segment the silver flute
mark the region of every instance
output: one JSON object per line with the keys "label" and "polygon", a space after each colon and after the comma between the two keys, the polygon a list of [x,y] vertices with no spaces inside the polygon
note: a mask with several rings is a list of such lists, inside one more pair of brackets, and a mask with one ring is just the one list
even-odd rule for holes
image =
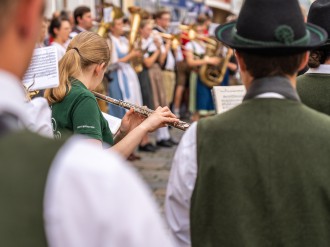
{"label": "silver flute", "polygon": [[[148,108],[139,106],[131,103],[120,100],[115,99],[105,95],[98,93],[94,91],[91,91],[97,99],[103,100],[104,101],[118,106],[126,109],[130,109],[133,108],[135,112],[142,115],[146,117],[149,117],[155,111]],[[181,121],[177,122],[171,123],[166,123],[169,125],[184,131],[188,129],[190,125],[189,123]]]}

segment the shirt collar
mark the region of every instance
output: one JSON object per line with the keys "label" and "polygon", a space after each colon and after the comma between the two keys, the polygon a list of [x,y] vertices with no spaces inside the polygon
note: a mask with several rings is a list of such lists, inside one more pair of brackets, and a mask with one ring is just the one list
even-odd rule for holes
{"label": "shirt collar", "polygon": [[80,31],[82,32],[87,31],[87,30],[77,25],[76,28]]}
{"label": "shirt collar", "polygon": [[80,87],[87,89],[86,85],[84,83],[77,79],[73,77],[70,79],[71,84],[73,85],[74,84]]}
{"label": "shirt collar", "polygon": [[328,64],[322,64],[317,68],[309,68],[309,70],[305,73],[308,74],[330,74],[330,65]]}
{"label": "shirt collar", "polygon": [[26,125],[28,122],[28,117],[26,113],[26,98],[25,91],[23,85],[19,79],[14,75],[3,70],[0,70],[0,114],[5,113],[9,113],[15,116],[20,120],[21,124]]}
{"label": "shirt collar", "polygon": [[158,25],[156,25],[156,28],[165,33],[167,33],[167,30]]}
{"label": "shirt collar", "polygon": [[[298,94],[292,86],[290,81],[288,78],[280,76],[271,76],[273,77],[268,77],[256,79],[253,81],[244,98],[244,100],[247,100],[255,98],[260,95],[268,93],[274,93],[278,95],[282,95],[284,98],[295,101],[300,101]],[[264,98],[268,96],[263,95],[265,96]]]}

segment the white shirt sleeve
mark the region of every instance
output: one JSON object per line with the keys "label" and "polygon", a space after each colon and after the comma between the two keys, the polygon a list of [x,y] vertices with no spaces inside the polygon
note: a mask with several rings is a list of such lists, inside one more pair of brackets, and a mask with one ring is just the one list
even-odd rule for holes
{"label": "white shirt sleeve", "polygon": [[53,138],[53,132],[51,122],[51,110],[48,104],[46,99],[41,97],[37,97],[26,103],[26,111],[28,116],[29,116],[26,127],[30,129],[32,131],[40,134],[47,137],[52,138]]}
{"label": "white shirt sleeve", "polygon": [[116,63],[117,63],[118,59],[118,56],[114,42],[115,42],[115,38],[110,35],[107,41],[111,51],[111,64]]}
{"label": "white shirt sleeve", "polygon": [[191,245],[190,234],[190,203],[193,190],[195,186],[197,171],[197,160],[196,145],[197,138],[196,134],[197,130],[197,123],[193,123],[186,132],[181,140],[174,157],[170,174],[167,190],[165,201],[165,212],[168,225],[175,241],[176,247],[188,247]]}
{"label": "white shirt sleeve", "polygon": [[69,246],[74,247],[108,246],[115,247],[153,247],[157,246],[166,247],[172,247],[171,237],[166,232],[155,204],[151,198],[150,193],[132,168],[118,155],[109,150],[105,151],[75,138],[61,148],[53,163],[47,182],[44,205],[44,214],[47,237],[50,246],[55,247]]}
{"label": "white shirt sleeve", "polygon": [[194,49],[193,48],[193,44],[191,42],[187,42],[189,43],[186,43],[185,48],[185,50],[189,51],[193,51]]}
{"label": "white shirt sleeve", "polygon": [[177,48],[176,57],[176,61],[179,62],[184,60],[183,53],[181,47],[179,47]]}

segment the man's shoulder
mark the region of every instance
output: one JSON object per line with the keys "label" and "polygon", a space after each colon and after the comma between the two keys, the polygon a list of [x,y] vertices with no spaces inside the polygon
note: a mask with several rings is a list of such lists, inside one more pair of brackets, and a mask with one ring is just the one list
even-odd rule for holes
{"label": "man's shoulder", "polygon": [[244,102],[236,107],[226,112],[209,118],[203,119],[199,122],[199,130],[202,126],[206,130],[214,128],[235,128],[238,126],[243,126],[247,125],[256,127],[256,128],[264,126],[268,122],[274,124],[280,124],[284,123],[290,128],[306,128],[304,129],[312,128],[315,132],[322,131],[328,133],[327,135],[330,135],[330,117],[311,108],[299,102],[282,99],[252,99]]}
{"label": "man's shoulder", "polygon": [[122,179],[132,172],[122,157],[116,153],[110,150],[105,150],[96,145],[85,140],[80,136],[74,136],[69,138],[59,150],[55,157],[53,166],[57,169],[65,170],[65,174],[80,174],[82,178],[86,177],[93,178],[100,180],[108,181],[116,177],[122,177]]}

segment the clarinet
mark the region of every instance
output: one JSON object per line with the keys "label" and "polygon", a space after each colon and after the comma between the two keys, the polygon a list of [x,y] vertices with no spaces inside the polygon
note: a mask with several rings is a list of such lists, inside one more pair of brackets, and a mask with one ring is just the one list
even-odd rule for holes
{"label": "clarinet", "polygon": [[[98,93],[94,91],[91,91],[97,99],[103,100],[104,101],[118,106],[129,110],[129,109],[133,108],[135,112],[144,116],[145,117],[147,117],[154,113],[154,110],[148,109],[150,108],[143,107],[127,102],[120,100],[115,99],[105,95]],[[190,125],[189,123],[181,121],[173,123],[168,123],[168,125],[179,129],[184,131],[188,129]]]}

